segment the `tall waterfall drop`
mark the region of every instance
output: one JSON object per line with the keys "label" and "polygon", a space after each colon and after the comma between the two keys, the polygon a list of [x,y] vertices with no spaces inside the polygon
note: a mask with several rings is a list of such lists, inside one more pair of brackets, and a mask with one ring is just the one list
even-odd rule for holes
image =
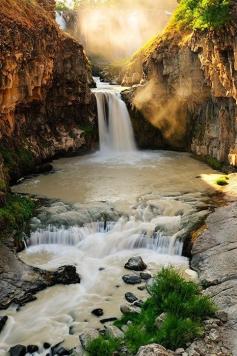
{"label": "tall waterfall drop", "polygon": [[98,114],[99,129],[100,149],[101,152],[132,152],[136,151],[136,147],[134,135],[129,113],[127,108],[121,97],[119,90],[115,91],[113,87],[102,83],[97,79],[97,88],[94,92],[96,97]]}

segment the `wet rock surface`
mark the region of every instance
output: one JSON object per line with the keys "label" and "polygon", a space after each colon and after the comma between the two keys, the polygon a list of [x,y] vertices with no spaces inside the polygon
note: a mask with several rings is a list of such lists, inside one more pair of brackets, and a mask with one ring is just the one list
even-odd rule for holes
{"label": "wet rock surface", "polygon": [[129,260],[125,265],[125,269],[127,269],[135,271],[144,271],[147,267],[147,266],[144,262],[140,256],[136,256],[129,259]]}
{"label": "wet rock surface", "polygon": [[72,284],[80,282],[80,278],[76,272],[76,268],[73,266],[64,266],[56,271],[54,272],[45,271],[28,266],[18,259],[14,250],[2,244],[0,247],[0,255],[2,256],[0,262],[0,309],[6,309],[12,302],[20,306],[21,306],[36,299],[35,294],[40,291],[56,284]]}
{"label": "wet rock surface", "polygon": [[134,285],[136,284],[140,284],[142,280],[140,276],[134,275],[125,275],[122,277],[123,281],[127,284],[130,284]]}
{"label": "wet rock surface", "polygon": [[[207,229],[194,243],[192,252],[193,256],[191,263],[192,267],[199,273],[200,281],[205,288],[205,294],[211,296],[219,308],[219,318],[223,321],[227,321],[223,329],[223,336],[226,340],[226,345],[230,345],[234,355],[237,354],[237,328],[236,324],[237,316],[237,273],[236,275],[237,261],[236,257],[237,249],[237,202],[225,207],[219,208],[206,219]],[[210,338],[216,338],[215,333],[211,333]]]}
{"label": "wet rock surface", "polygon": [[22,345],[17,345],[15,346],[10,348],[9,351],[9,355],[12,356],[25,356],[26,354],[26,347]]}

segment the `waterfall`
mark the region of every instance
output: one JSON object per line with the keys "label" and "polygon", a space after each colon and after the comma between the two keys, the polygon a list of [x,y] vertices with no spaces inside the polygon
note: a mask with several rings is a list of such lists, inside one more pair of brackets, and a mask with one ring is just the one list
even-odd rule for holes
{"label": "waterfall", "polygon": [[97,105],[99,128],[100,150],[102,152],[134,152],[136,149],[135,139],[129,113],[125,103],[121,98],[120,93],[113,90],[104,89],[100,89],[94,91],[96,97]]}
{"label": "waterfall", "polygon": [[56,21],[62,30],[65,30],[66,28],[66,22],[63,16],[63,13],[59,11],[56,11]]}

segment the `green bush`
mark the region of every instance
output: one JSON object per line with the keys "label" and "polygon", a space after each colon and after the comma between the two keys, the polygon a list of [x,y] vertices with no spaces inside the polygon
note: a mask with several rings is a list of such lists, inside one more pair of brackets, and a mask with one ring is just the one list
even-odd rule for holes
{"label": "green bush", "polygon": [[189,318],[177,318],[177,316],[170,314],[165,320],[158,334],[157,342],[163,345],[164,347],[175,350],[177,348],[182,347],[188,342],[194,339],[194,338],[203,334],[203,331],[198,322],[194,321]]}
{"label": "green bush", "polygon": [[[119,320],[115,322],[115,325],[120,328],[130,320],[132,322],[125,333],[124,338],[124,342],[130,353],[135,354],[141,346],[153,343],[159,343],[167,348],[175,350],[176,348],[185,347],[186,343],[191,341],[203,335],[203,319],[214,315],[216,308],[212,302],[207,296],[203,296],[199,287],[196,283],[187,281],[176,271],[172,268],[164,268],[156,277],[152,287],[149,288],[150,296],[143,306],[140,314],[132,313],[125,315]],[[102,356],[106,355],[110,356],[115,350],[107,340],[102,337],[93,341],[93,353],[88,353],[91,355]],[[165,312],[165,318],[159,329],[156,325],[156,317]],[[114,339],[112,346],[115,347]]]}
{"label": "green bush", "polygon": [[226,24],[230,19],[230,0],[181,0],[176,10],[172,19],[172,24],[183,28],[196,29],[202,29],[200,30],[208,29],[212,29],[219,28]]}
{"label": "green bush", "polygon": [[26,197],[24,197],[16,195],[9,194],[7,197],[7,202],[5,206],[0,208],[0,226],[4,229],[6,229],[10,231],[14,229],[18,230],[20,228],[24,225],[25,221],[29,220],[32,216],[34,208],[34,204],[32,200]]}

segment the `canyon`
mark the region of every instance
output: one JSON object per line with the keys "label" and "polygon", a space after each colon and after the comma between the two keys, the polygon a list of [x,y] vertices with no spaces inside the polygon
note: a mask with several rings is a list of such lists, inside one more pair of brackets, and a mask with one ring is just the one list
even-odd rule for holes
{"label": "canyon", "polygon": [[[187,283],[198,283],[201,298],[210,297],[218,309],[200,318],[202,324],[190,342],[180,341],[181,347],[171,345],[172,351],[152,342],[154,336],[132,351],[125,342],[114,355],[180,355],[184,356],[237,355],[236,326],[237,311],[236,264],[237,128],[236,124],[237,76],[237,5],[231,0],[230,22],[218,29],[181,30],[170,25],[122,65],[114,64],[99,69],[100,78],[91,76],[99,71],[97,65],[89,60],[84,48],[74,36],[71,26],[76,25],[75,12],[67,10],[71,34],[64,32],[55,21],[55,0],[0,0],[0,228],[0,355],[13,355],[86,355],[89,341],[114,338],[129,340],[134,321],[127,319],[129,313],[142,315],[158,274],[172,266]],[[164,310],[156,318],[157,336],[168,318]],[[14,220],[14,216],[21,211],[22,198],[28,212]],[[111,322],[121,323],[124,317],[127,323],[118,327]],[[93,355],[106,355],[97,350]]]}

